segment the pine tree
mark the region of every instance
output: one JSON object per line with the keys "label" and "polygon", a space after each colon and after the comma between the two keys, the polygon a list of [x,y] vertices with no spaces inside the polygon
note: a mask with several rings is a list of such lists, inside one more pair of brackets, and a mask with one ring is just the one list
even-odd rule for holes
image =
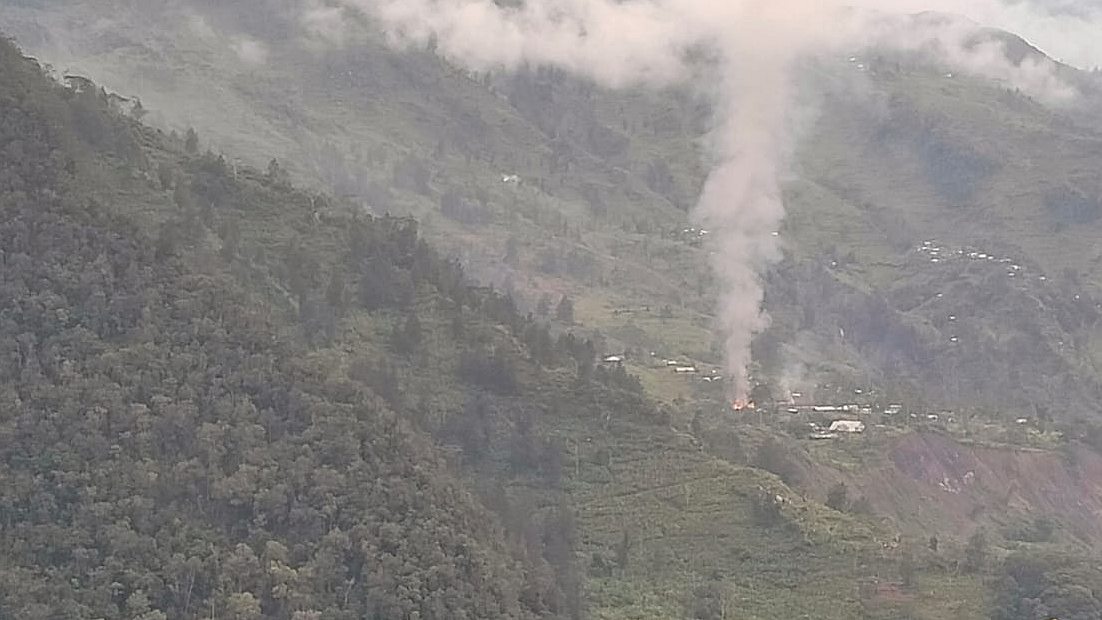
{"label": "pine tree", "polygon": [[970,572],[978,572],[985,566],[987,557],[987,541],[985,532],[981,529],[970,536],[966,545],[964,552],[963,567]]}
{"label": "pine tree", "polygon": [[194,154],[198,153],[199,147],[198,136],[196,132],[192,127],[187,130],[185,141],[185,151],[189,154]]}
{"label": "pine tree", "polygon": [[844,483],[839,482],[832,487],[828,492],[826,503],[827,506],[839,511],[844,511],[849,507],[848,490]]}

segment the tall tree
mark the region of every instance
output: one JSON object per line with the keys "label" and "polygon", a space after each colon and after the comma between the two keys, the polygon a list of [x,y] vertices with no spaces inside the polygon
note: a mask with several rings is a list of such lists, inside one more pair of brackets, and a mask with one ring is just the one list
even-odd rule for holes
{"label": "tall tree", "polygon": [[963,567],[970,572],[978,572],[984,568],[986,564],[988,551],[988,543],[985,531],[981,528],[972,534],[968,540],[964,550]]}
{"label": "tall tree", "polygon": [[848,490],[846,486],[843,482],[839,482],[830,488],[826,500],[826,505],[838,511],[844,511],[848,509],[849,505]]}
{"label": "tall tree", "polygon": [[198,134],[194,129],[189,127],[186,133],[185,142],[185,151],[189,154],[198,154],[199,146]]}

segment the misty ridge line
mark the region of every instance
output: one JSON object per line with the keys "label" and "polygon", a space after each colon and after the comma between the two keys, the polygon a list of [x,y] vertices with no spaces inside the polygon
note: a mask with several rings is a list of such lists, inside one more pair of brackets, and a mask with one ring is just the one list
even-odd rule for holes
{"label": "misty ridge line", "polygon": [[[817,0],[641,0],[625,2],[606,0],[532,0],[507,6],[488,0],[341,0],[337,3],[378,23],[394,46],[429,46],[451,62],[479,71],[512,71],[531,66],[552,66],[610,88],[688,85],[706,94],[714,105],[716,125],[704,141],[713,165],[691,217],[708,230],[713,269],[719,284],[718,322],[725,339],[725,359],[734,399],[744,399],[750,390],[751,340],[770,323],[763,309],[763,273],[783,255],[777,234],[785,215],[780,179],[788,172],[802,120],[813,114],[797,103],[794,68],[799,61],[872,48],[925,53],[956,70],[999,80],[1051,105],[1063,104],[1073,99],[1076,91],[1057,76],[1057,65],[1045,57],[1011,62],[1000,40],[977,38],[981,27],[974,21],[944,14],[915,15],[880,11],[877,2],[839,4]],[[339,42],[348,39],[331,20],[339,17],[335,5],[308,9],[303,22],[312,28],[324,24],[323,35]],[[906,7],[918,11],[937,10],[937,1]]]}

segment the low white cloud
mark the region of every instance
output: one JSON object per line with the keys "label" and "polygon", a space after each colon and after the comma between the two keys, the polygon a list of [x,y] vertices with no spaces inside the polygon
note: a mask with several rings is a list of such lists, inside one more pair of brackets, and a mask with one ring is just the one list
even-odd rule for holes
{"label": "low white cloud", "polygon": [[351,27],[351,17],[346,7],[321,0],[305,0],[301,10],[299,21],[306,34],[307,40],[314,43],[339,47],[344,45],[349,39],[353,31]]}
{"label": "low white cloud", "polygon": [[1102,66],[1102,2],[1094,0],[894,0],[890,2],[863,0],[864,5],[877,5],[899,12],[936,11],[964,16],[982,25],[1000,29],[1018,35],[1059,61],[1084,69]]}
{"label": "low white cloud", "polygon": [[237,37],[235,41],[231,44],[231,48],[240,60],[248,64],[259,65],[266,63],[270,53],[267,45],[260,41],[247,37]]}

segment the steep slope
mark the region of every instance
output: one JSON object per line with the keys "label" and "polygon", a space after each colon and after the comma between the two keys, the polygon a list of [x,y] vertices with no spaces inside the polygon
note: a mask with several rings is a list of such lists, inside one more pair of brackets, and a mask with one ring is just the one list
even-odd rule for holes
{"label": "steep slope", "polygon": [[[875,507],[904,521],[937,523],[940,528],[950,524],[969,532],[979,523],[992,520],[1003,527],[1018,526],[1014,519],[1031,515],[1060,524],[1082,540],[1099,540],[1098,514],[1102,514],[1102,487],[1098,484],[1102,458],[1098,453],[1078,448],[1063,454],[1039,451],[1019,451],[978,446],[962,446],[943,437],[919,434],[905,438],[895,445],[889,454],[893,467],[869,473],[868,480],[856,486],[872,489],[895,489],[900,497],[908,496],[906,514],[888,497],[879,497],[874,490],[869,496]],[[946,514],[929,517],[913,514],[917,504],[935,511],[944,510]],[[915,498],[927,498],[934,493],[950,497],[916,502]],[[885,475],[888,480],[874,480]]]}
{"label": "steep slope", "polygon": [[[21,618],[310,617],[525,617],[546,611],[538,601],[520,601],[524,573],[539,564],[514,558],[498,527],[442,467],[432,446],[369,390],[334,375],[310,356],[300,337],[286,331],[288,314],[242,280],[254,275],[236,252],[255,248],[251,234],[212,236],[208,227],[231,219],[209,209],[248,210],[261,228],[265,213],[285,209],[304,197],[257,180],[232,180],[217,157],[193,158],[175,181],[175,206],[151,171],[154,159],[174,156],[157,148],[158,136],[108,112],[106,99],[94,90],[78,92],[51,84],[5,41],[0,48],[0,236],[4,269],[0,273],[3,415],[0,419],[4,556],[0,616]],[[450,265],[419,248],[406,222],[344,219],[351,240],[362,238],[377,270],[408,279],[411,259],[421,271],[407,286],[443,287],[457,276]],[[156,223],[132,212],[142,204],[166,220],[155,237],[140,227]],[[402,289],[397,283],[378,290],[397,296]],[[219,202],[204,207],[212,192],[222,193]],[[461,304],[465,288],[451,290]]]}
{"label": "steep slope", "polygon": [[801,486],[817,491],[821,500],[834,485],[842,483],[853,498],[862,498],[873,512],[893,520],[909,535],[919,538],[964,539],[981,529],[996,532],[1010,540],[1029,540],[1020,538],[1024,523],[1043,520],[1050,526],[1047,536],[1094,546],[1101,540],[1098,517],[1102,512],[1102,491],[1098,476],[1102,455],[1080,444],[1056,450],[963,442],[931,429],[917,429],[913,432],[871,438],[877,448],[851,451],[835,446],[810,446],[811,459],[817,466],[800,469]]}

